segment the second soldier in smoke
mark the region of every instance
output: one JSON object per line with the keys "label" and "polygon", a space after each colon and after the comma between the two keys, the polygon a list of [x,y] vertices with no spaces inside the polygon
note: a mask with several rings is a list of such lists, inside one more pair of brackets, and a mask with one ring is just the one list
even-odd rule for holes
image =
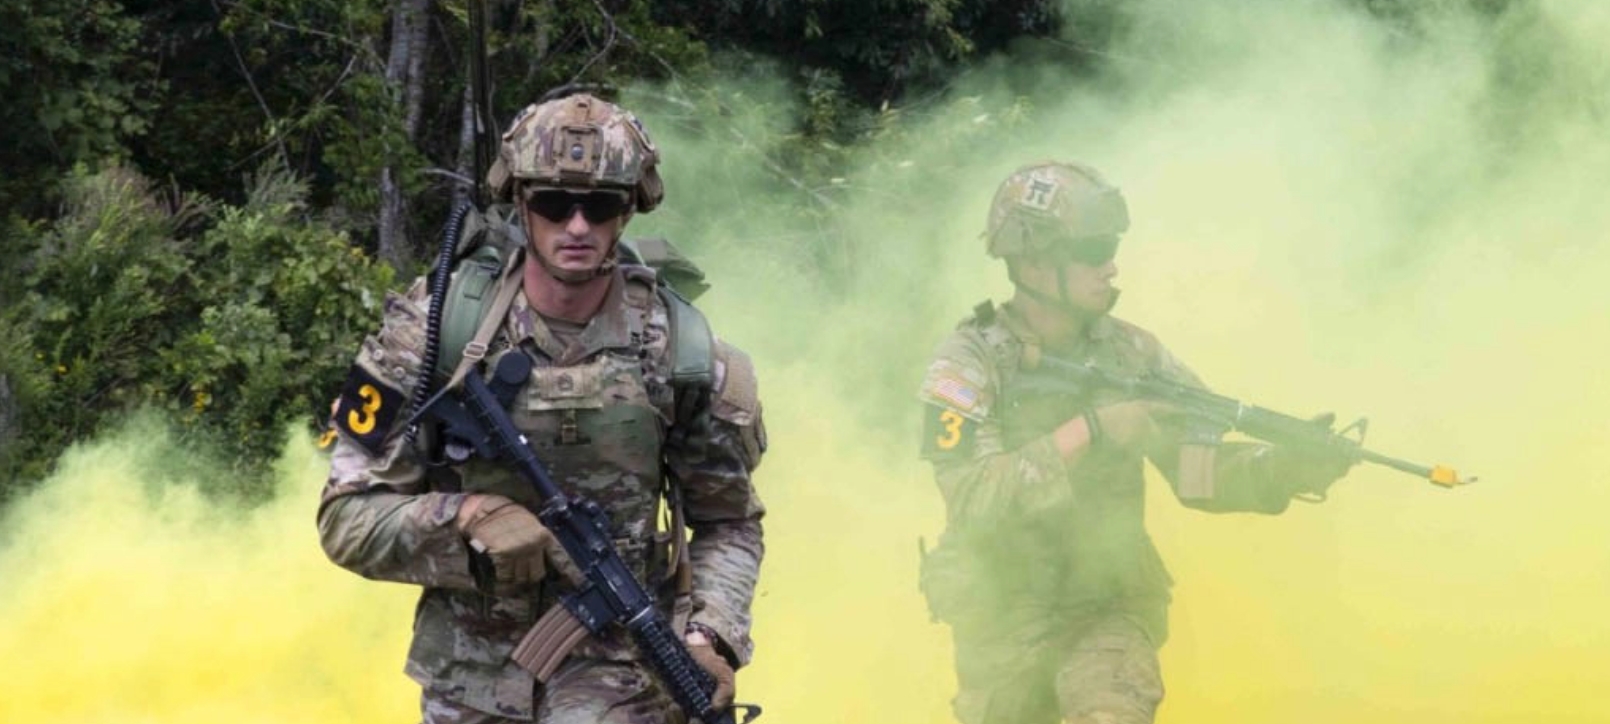
{"label": "second soldier in smoke", "polygon": [[[616,548],[645,588],[661,592],[664,612],[681,628],[694,659],[720,684],[714,698],[721,707],[732,701],[734,672],[751,658],[750,608],[762,555],[762,507],[750,479],[766,445],[753,368],[742,351],[711,337],[697,310],[662,288],[651,269],[619,262],[620,234],[634,212],[651,212],[662,198],[658,151],[635,117],[615,105],[582,93],[526,108],[509,129],[489,178],[495,194],[512,203],[526,244],[499,276],[484,353],[490,368],[502,355],[528,355],[536,367],[507,411],[562,489],[594,500],[607,512]],[[422,686],[422,717],[428,724],[533,721],[549,724],[657,724],[682,721],[681,713],[620,631],[582,641],[569,651],[545,652],[558,662],[540,683],[510,657],[524,636],[576,583],[563,572],[570,562],[534,514],[531,487],[498,464],[473,459],[447,475],[426,475],[420,451],[407,446],[401,423],[409,393],[420,383],[429,291],[421,279],[407,294],[388,299],[383,327],[365,341],[335,416],[339,434],[318,518],[321,541],[331,560],[366,577],[423,586],[405,672]],[[472,548],[492,562],[492,579],[471,573]],[[663,532],[657,522],[664,509],[671,519]]]}
{"label": "second soldier in smoke", "polygon": [[938,347],[921,387],[924,421],[923,456],[930,461],[947,509],[947,531],[923,561],[922,584],[934,616],[952,627],[959,687],[953,710],[963,724],[1144,724],[1152,722],[1164,692],[1156,653],[1167,637],[1171,579],[1144,527],[1144,461],[1151,460],[1184,505],[1213,512],[1281,513],[1295,495],[1320,495],[1352,465],[1348,459],[1309,458],[1258,443],[1217,443],[1217,432],[1163,404],[1130,398],[1115,390],[1040,386],[1034,370],[1044,354],[1131,375],[1150,375],[1199,388],[1202,382],[1149,332],[1109,315],[1117,300],[1115,254],[1130,219],[1121,193],[1090,167],[1069,163],[1041,163],[1019,168],[997,189],[986,227],[987,252],[1005,261],[1016,292],[1006,304],[983,303]]}

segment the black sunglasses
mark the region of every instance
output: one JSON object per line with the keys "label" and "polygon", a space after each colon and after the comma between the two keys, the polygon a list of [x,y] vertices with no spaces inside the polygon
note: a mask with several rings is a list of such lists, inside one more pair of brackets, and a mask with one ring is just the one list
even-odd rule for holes
{"label": "black sunglasses", "polygon": [[1062,237],[1042,242],[1043,246],[1038,256],[1048,261],[1059,263],[1074,262],[1089,266],[1099,266],[1107,263],[1115,257],[1120,238],[1115,235],[1075,238]]}
{"label": "black sunglasses", "polygon": [[584,218],[591,224],[603,223],[622,215],[627,211],[630,201],[626,193],[611,191],[597,191],[582,193],[573,193],[561,190],[540,190],[528,194],[525,203],[530,211],[551,222],[563,223],[569,220],[579,208]]}

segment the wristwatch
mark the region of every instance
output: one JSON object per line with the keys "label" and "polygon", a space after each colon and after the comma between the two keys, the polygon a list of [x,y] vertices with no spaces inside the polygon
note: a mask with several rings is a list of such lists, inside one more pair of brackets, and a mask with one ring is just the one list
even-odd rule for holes
{"label": "wristwatch", "polygon": [[689,643],[694,645],[705,644],[716,646],[720,640],[719,636],[708,626],[702,623],[690,622],[685,629],[685,638],[690,638],[696,634],[706,640],[702,642],[689,640]]}

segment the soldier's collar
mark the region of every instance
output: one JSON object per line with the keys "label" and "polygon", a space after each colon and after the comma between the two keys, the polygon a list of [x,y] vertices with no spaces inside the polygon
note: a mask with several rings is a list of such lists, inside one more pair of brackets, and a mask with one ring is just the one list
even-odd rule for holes
{"label": "soldier's collar", "polygon": [[[994,316],[1024,347],[1025,358],[1031,367],[1036,364],[1039,356],[1045,349],[1045,344],[1038,334],[1034,332],[1023,318],[1021,312],[1009,301],[999,305],[999,313]],[[1103,314],[1086,325],[1081,332],[1080,339],[1075,344],[1107,340],[1116,334],[1116,325],[1110,314]]]}
{"label": "soldier's collar", "polygon": [[1085,337],[1091,340],[1103,340],[1112,337],[1116,331],[1116,327],[1110,314],[1104,313],[1085,327],[1084,333]]}
{"label": "soldier's collar", "polygon": [[626,285],[623,270],[619,267],[612,271],[609,289],[601,306],[569,348],[562,346],[524,294],[517,295],[511,312],[508,330],[511,340],[517,344],[529,339],[558,366],[573,365],[603,350],[628,347],[631,343],[631,308],[626,299]]}
{"label": "soldier's collar", "polygon": [[1013,304],[1009,301],[1000,305],[999,313],[994,315],[994,319],[998,320],[1022,346],[1021,367],[1025,369],[1033,369],[1038,367],[1042,351],[1042,347],[1039,336],[1030,327]]}

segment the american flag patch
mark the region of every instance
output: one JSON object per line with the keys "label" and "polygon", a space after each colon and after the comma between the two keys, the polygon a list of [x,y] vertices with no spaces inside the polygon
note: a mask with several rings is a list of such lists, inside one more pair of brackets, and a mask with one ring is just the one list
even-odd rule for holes
{"label": "american flag patch", "polygon": [[953,406],[962,412],[970,412],[978,405],[978,393],[973,387],[958,379],[948,376],[941,376],[932,381],[927,389],[932,396]]}

